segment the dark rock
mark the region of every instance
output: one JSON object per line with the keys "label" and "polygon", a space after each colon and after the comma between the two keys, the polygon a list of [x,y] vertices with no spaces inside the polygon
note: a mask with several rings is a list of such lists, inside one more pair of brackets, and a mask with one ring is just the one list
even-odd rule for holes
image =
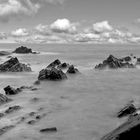
{"label": "dark rock", "polygon": [[55,127],[51,127],[53,128],[49,128],[41,129],[40,132],[45,133],[52,133],[53,131],[53,133],[56,132],[57,132],[57,128]]}
{"label": "dark rock", "polygon": [[9,55],[12,53],[5,51],[0,51],[0,56],[4,56]]}
{"label": "dark rock", "polygon": [[140,115],[135,115],[137,116],[130,117],[132,118],[128,120],[116,129],[111,132],[102,138],[100,139],[103,140],[139,140],[140,138],[139,134],[140,132]]}
{"label": "dark rock", "polygon": [[12,125],[8,125],[10,126],[6,126],[2,128],[0,128],[0,135],[2,135],[16,126]]}
{"label": "dark rock", "polygon": [[73,68],[75,67],[73,65],[69,66],[69,67],[67,71],[67,73],[74,74],[78,72],[79,72],[77,68]]}
{"label": "dark rock", "polygon": [[16,47],[15,51],[12,52],[14,53],[25,54],[32,53],[32,49],[31,48],[27,48],[27,47],[22,46],[17,48]]}
{"label": "dark rock", "polygon": [[8,85],[8,86],[4,88],[5,94],[8,95],[14,95],[18,94],[19,90],[17,90],[12,87]]}
{"label": "dark rock", "polygon": [[121,59],[123,61],[130,62],[132,60],[130,56],[128,56]]}
{"label": "dark rock", "polygon": [[38,80],[54,80],[52,81],[67,79],[67,76],[66,75],[62,70],[54,68],[54,67],[50,68],[51,69],[48,68],[44,69],[39,72]]}
{"label": "dark rock", "polygon": [[0,72],[30,72],[31,70],[31,68],[24,64],[20,63],[16,57],[14,58],[12,58],[2,64],[0,64]]}
{"label": "dark rock", "polygon": [[42,116],[38,115],[36,117],[37,120],[41,119],[41,117]]}
{"label": "dark rock", "polygon": [[47,68],[53,68],[60,65],[61,63],[62,62],[58,59],[56,59],[56,60],[52,62],[52,63],[47,66]]}
{"label": "dark rock", "polygon": [[67,63],[63,63],[57,66],[59,67],[56,68],[63,69],[70,67],[69,66],[69,64]]}
{"label": "dark rock", "polygon": [[36,121],[35,120],[31,120],[27,122],[28,124],[32,125],[36,123]]}
{"label": "dark rock", "polygon": [[119,118],[127,116],[132,114],[136,112],[137,110],[133,103],[130,103],[126,105],[123,109],[118,112],[117,117],[119,117]]}
{"label": "dark rock", "polygon": [[6,96],[2,94],[0,94],[0,105],[5,103],[9,103],[8,102],[13,100],[11,99]]}
{"label": "dark rock", "polygon": [[21,107],[16,105],[11,107],[10,107],[4,112],[7,114],[12,113],[21,109]]}
{"label": "dark rock", "polygon": [[34,85],[40,85],[40,81],[38,80],[34,82]]}
{"label": "dark rock", "polygon": [[136,66],[131,63],[124,61],[123,63],[122,59],[119,59],[115,57],[112,55],[110,55],[107,59],[102,62],[104,63],[100,63],[100,64],[95,66],[95,69],[103,69],[108,68],[112,69],[123,68],[136,68],[134,67]]}

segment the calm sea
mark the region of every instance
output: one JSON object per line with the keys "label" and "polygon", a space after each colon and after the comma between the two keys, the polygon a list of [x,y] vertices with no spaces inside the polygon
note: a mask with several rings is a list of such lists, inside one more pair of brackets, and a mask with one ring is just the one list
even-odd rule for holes
{"label": "calm sea", "polygon": [[[35,51],[42,52],[36,55],[31,54],[25,55],[12,55],[18,57],[21,62],[30,64],[34,72],[28,73],[12,73],[0,74],[0,90],[3,94],[3,87],[10,85],[16,87],[24,85],[32,85],[34,81],[36,81],[38,76],[38,72],[43,68],[44,68],[51,62],[56,59],[59,59],[63,62],[67,62],[76,66],[80,70],[81,74],[69,76],[67,80],[60,82],[42,82],[40,86],[39,85],[39,90],[34,93],[27,93],[18,96],[16,99],[17,101],[19,97],[20,102],[24,107],[26,112],[33,109],[37,108],[39,106],[44,106],[48,111],[52,111],[45,120],[42,120],[37,126],[32,128],[27,126],[16,126],[18,127],[10,132],[9,137],[7,135],[2,138],[11,140],[18,139],[24,139],[25,136],[27,139],[58,140],[94,140],[98,139],[118,126],[118,125],[125,120],[120,120],[116,118],[116,114],[120,108],[124,106],[127,102],[133,99],[139,102],[140,98],[140,69],[130,69],[112,70],[98,71],[94,69],[95,65],[107,58],[110,53],[118,57],[130,55],[132,53],[140,58],[140,46],[136,45],[95,45],[91,44],[87,45],[83,45],[51,44],[42,45],[28,44],[27,47],[31,48]],[[59,130],[57,134],[46,137],[36,133],[37,129],[47,126],[56,126]],[[0,50],[4,50],[13,51],[15,48],[21,46],[18,44],[0,44]],[[35,106],[29,103],[29,98],[36,96],[42,99],[42,102],[38,105]],[[6,57],[0,57],[1,63],[6,60]],[[19,103],[15,101],[16,104]]]}

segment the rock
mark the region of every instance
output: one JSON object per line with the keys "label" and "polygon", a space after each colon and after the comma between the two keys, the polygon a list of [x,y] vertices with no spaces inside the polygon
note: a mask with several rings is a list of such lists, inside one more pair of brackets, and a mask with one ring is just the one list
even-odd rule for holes
{"label": "rock", "polygon": [[47,68],[52,68],[60,65],[61,63],[62,62],[58,59],[56,59],[56,60],[52,62],[52,63],[47,66]]}
{"label": "rock", "polygon": [[2,64],[0,64],[0,72],[30,72],[31,70],[31,68],[24,64],[20,63],[16,57],[14,58],[12,58]]}
{"label": "rock", "polygon": [[123,62],[122,59],[119,59],[115,57],[112,55],[110,55],[107,59],[102,62],[104,63],[100,63],[100,64],[95,66],[95,69],[101,69],[99,70],[107,68],[113,69],[122,68],[136,68],[134,67],[136,66],[131,63],[127,62]]}
{"label": "rock", "polygon": [[14,95],[18,94],[18,91],[20,90],[17,90],[12,87],[8,85],[8,86],[4,88],[5,94],[8,95]]}
{"label": "rock", "polygon": [[67,63],[61,63],[63,64],[59,64],[57,68],[62,69],[68,68],[69,66],[69,64]]}
{"label": "rock", "polygon": [[120,126],[108,134],[106,135],[102,138],[100,139],[103,140],[139,140],[140,136],[139,137],[140,130],[139,132],[140,128],[140,115],[135,115],[137,116],[130,117],[132,118],[128,120]]}
{"label": "rock", "polygon": [[127,56],[121,59],[121,60],[126,62],[130,62],[132,60],[130,56]]}
{"label": "rock", "polygon": [[12,53],[5,51],[0,51],[0,56],[4,56],[9,55]]}
{"label": "rock", "polygon": [[25,54],[32,53],[32,49],[31,48],[27,48],[27,47],[22,46],[17,48],[16,47],[15,51],[12,52],[14,53]]}
{"label": "rock", "polygon": [[131,115],[137,111],[137,110],[133,103],[130,103],[126,105],[123,109],[118,112],[117,117],[122,118],[120,117],[124,117],[130,115]]}
{"label": "rock", "polygon": [[21,109],[21,107],[16,105],[11,107],[10,107],[4,112],[7,114],[12,113]]}
{"label": "rock", "polygon": [[40,81],[38,80],[34,82],[34,85],[40,85]]}
{"label": "rock", "polygon": [[36,121],[35,120],[31,120],[27,122],[28,124],[32,125],[36,123]]}
{"label": "rock", "polygon": [[2,128],[0,128],[0,135],[2,135],[16,126],[12,125],[8,125],[10,126],[6,126]]}
{"label": "rock", "polygon": [[4,117],[4,113],[0,113],[0,118]]}
{"label": "rock", "polygon": [[49,128],[41,129],[40,132],[44,133],[48,133],[57,132],[57,128],[55,127],[51,127],[53,128]]}
{"label": "rock", "polygon": [[72,64],[70,67],[69,65],[69,69],[68,67],[67,73],[74,74],[80,71],[77,70],[79,69],[74,68],[74,66]]}
{"label": "rock", "polygon": [[6,96],[2,94],[0,94],[0,105],[5,103],[9,103],[8,102],[13,100],[11,99]]}
{"label": "rock", "polygon": [[57,69],[53,67],[51,69],[47,68],[40,71],[39,73],[38,80],[54,80],[52,81],[67,79],[67,77],[65,73],[60,69]]}

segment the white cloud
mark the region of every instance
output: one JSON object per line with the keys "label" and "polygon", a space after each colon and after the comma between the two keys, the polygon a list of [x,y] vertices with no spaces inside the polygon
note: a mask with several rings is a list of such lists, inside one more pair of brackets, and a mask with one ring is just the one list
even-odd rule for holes
{"label": "white cloud", "polygon": [[69,33],[73,34],[77,32],[76,25],[75,23],[71,23],[68,19],[59,19],[55,21],[55,22],[50,25],[50,27],[53,32],[62,33]]}
{"label": "white cloud", "polygon": [[112,31],[113,29],[113,28],[109,23],[108,21],[101,21],[103,22],[98,22],[94,24],[93,25],[93,29],[95,32],[99,32],[99,33],[108,31]]}
{"label": "white cloud", "polygon": [[46,35],[51,35],[52,34],[50,29],[48,25],[44,25],[40,24],[35,27],[35,31],[37,34]]}
{"label": "white cloud", "polygon": [[27,29],[23,28],[20,28],[16,30],[11,32],[11,36],[16,37],[21,37],[28,36],[29,35],[29,31],[28,33]]}

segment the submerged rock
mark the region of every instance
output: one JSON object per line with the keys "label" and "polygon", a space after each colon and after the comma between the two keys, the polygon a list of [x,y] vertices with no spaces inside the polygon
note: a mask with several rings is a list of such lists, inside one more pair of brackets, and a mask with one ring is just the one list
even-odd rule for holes
{"label": "submerged rock", "polygon": [[58,66],[62,63],[61,62],[59,59],[57,59],[51,63],[46,67],[49,68],[50,68]]}
{"label": "submerged rock", "polygon": [[2,135],[16,126],[12,125],[8,125],[10,126],[5,126],[2,128],[0,128],[0,135]]}
{"label": "submerged rock", "polygon": [[6,96],[2,94],[0,94],[0,105],[6,103],[10,101],[12,101],[12,99],[11,99]]}
{"label": "submerged rock", "polygon": [[139,133],[140,133],[139,129],[140,131],[140,115],[135,115],[137,116],[130,117],[132,118],[128,120],[116,129],[111,132],[102,138],[100,139],[103,140],[139,140],[140,138]]}
{"label": "submerged rock", "polygon": [[50,68],[48,68],[44,69],[39,72],[38,80],[55,80],[53,81],[57,80],[60,80],[67,79],[67,77],[65,73],[60,69],[57,69],[53,67],[53,68],[48,69]]}
{"label": "submerged rock", "polygon": [[5,51],[0,51],[0,56],[4,56],[9,55],[12,53]]}
{"label": "submerged rock", "polygon": [[12,58],[2,64],[0,64],[0,72],[30,72],[31,70],[32,69],[25,64],[20,63],[18,59],[16,57],[14,58],[13,56]]}
{"label": "submerged rock", "polygon": [[137,111],[137,109],[133,103],[130,103],[126,105],[123,109],[118,112],[117,117],[122,118],[120,117],[124,117],[130,115],[131,115]]}
{"label": "submerged rock", "polygon": [[52,133],[53,131],[53,133],[56,132],[57,132],[57,128],[55,127],[51,127],[53,128],[49,128],[41,129],[40,132],[45,133]]}
{"label": "submerged rock", "polygon": [[69,67],[67,71],[67,73],[74,74],[78,72],[79,72],[77,68],[76,68],[72,65],[70,66]]}
{"label": "submerged rock", "polygon": [[4,112],[7,114],[12,113],[21,109],[21,107],[17,105],[10,107]]}
{"label": "submerged rock", "polygon": [[[122,68],[135,68],[135,65],[131,63],[130,63],[127,61],[126,60],[130,59],[128,58],[119,59],[115,57],[112,55],[110,55],[107,59],[102,62],[104,63],[100,63],[100,64],[95,66],[95,69],[102,69],[109,68],[113,69]],[[124,60],[126,61],[123,61]]]}
{"label": "submerged rock", "polygon": [[16,47],[15,51],[12,52],[15,53],[24,54],[33,53],[31,48],[27,48],[27,47],[22,46],[17,48]]}

